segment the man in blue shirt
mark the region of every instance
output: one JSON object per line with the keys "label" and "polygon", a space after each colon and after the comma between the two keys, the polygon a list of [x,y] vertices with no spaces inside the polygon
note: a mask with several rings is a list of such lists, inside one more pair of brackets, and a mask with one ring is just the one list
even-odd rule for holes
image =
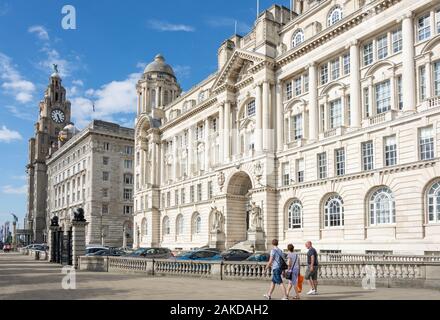
{"label": "man in blue shirt", "polygon": [[313,242],[309,241],[305,245],[308,250],[307,257],[307,269],[305,277],[306,280],[308,280],[312,289],[306,294],[308,295],[317,295],[318,293],[318,269],[319,265],[318,260],[318,256],[317,251],[313,248],[312,243]]}
{"label": "man in blue shirt", "polygon": [[278,240],[273,240],[272,244],[273,248],[270,255],[270,259],[266,267],[266,271],[272,266],[272,281],[269,292],[263,296],[270,301],[276,285],[280,285],[282,289],[285,297],[281,300],[289,300],[287,294],[286,288],[283,282],[282,277],[282,259],[284,259],[283,255],[283,251],[278,248],[278,244],[279,244]]}

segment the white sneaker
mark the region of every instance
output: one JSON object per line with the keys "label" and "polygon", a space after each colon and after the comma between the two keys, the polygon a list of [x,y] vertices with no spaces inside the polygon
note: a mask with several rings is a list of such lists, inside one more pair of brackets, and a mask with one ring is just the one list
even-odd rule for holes
{"label": "white sneaker", "polygon": [[309,295],[315,295],[316,293],[316,291],[312,289],[313,290],[311,290],[306,294]]}
{"label": "white sneaker", "polygon": [[280,300],[284,301],[288,301],[290,299],[286,297],[285,297]]}
{"label": "white sneaker", "polygon": [[269,294],[264,294],[264,296],[263,297],[268,300],[271,300],[272,299],[271,296],[267,295]]}

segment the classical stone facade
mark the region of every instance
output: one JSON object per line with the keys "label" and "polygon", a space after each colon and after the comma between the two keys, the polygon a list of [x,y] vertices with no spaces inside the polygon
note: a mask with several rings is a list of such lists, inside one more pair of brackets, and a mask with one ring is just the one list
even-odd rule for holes
{"label": "classical stone facade", "polygon": [[440,134],[440,5],[434,0],[337,0],[315,1],[294,1],[293,11],[276,5],[260,14],[252,31],[244,37],[236,35],[224,42],[218,52],[218,71],[182,95],[173,71],[160,56],[148,67],[138,85],[139,105],[136,125],[135,208],[135,246],[155,246],[186,249],[209,245],[224,248],[239,246],[266,250],[274,237],[280,239],[282,246],[293,243],[301,248],[306,240],[312,240],[322,252],[419,254],[440,252],[440,172],[438,144]]}
{"label": "classical stone facade", "polygon": [[35,125],[35,137],[29,140],[29,163],[27,167],[28,180],[26,224],[26,227],[31,233],[32,242],[41,243],[47,241],[46,224],[47,172],[46,159],[50,152],[53,146],[58,144],[58,136],[60,131],[70,122],[71,110],[71,105],[66,96],[66,91],[62,84],[62,80],[57,71],[50,78],[44,97],[39,106],[39,117],[38,121]]}
{"label": "classical stone facade", "polygon": [[50,226],[50,220],[56,215],[59,219],[59,225],[64,232],[71,230],[72,226],[73,211],[77,208],[83,208],[87,222],[85,238],[86,244],[113,246],[114,247],[131,246],[133,242],[133,190],[134,130],[122,127],[116,124],[96,120],[80,133],[71,125],[62,130],[69,139],[64,141],[61,147],[48,158],[47,163],[48,171],[47,226]]}

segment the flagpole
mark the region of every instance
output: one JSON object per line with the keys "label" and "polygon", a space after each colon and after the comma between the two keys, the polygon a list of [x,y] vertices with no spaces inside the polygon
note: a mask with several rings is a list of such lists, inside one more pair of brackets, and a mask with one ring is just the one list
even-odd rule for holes
{"label": "flagpole", "polygon": [[257,21],[259,17],[260,7],[260,2],[261,1],[257,0]]}

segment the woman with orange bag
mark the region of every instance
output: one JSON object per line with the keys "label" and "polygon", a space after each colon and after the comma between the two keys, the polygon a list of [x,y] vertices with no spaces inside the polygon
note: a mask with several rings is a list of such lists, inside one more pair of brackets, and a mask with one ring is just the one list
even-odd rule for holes
{"label": "woman with orange bag", "polygon": [[288,269],[286,274],[286,278],[289,280],[289,284],[287,290],[287,296],[289,296],[289,294],[292,288],[293,287],[296,294],[294,298],[293,299],[297,300],[301,299],[299,293],[302,292],[298,290],[298,278],[300,275],[300,259],[298,254],[294,253],[294,247],[291,243],[288,246]]}

